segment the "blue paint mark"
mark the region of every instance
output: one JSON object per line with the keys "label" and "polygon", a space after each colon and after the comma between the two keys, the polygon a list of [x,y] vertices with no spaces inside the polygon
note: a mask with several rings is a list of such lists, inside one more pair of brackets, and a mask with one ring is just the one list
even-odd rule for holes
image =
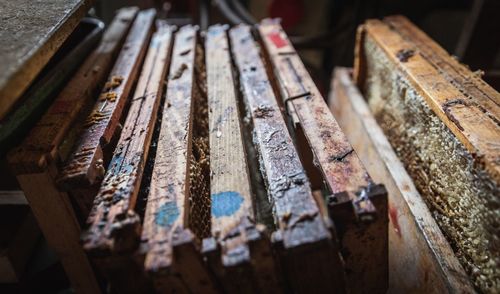
{"label": "blue paint mark", "polygon": [[171,201],[166,203],[162,205],[156,213],[155,216],[155,223],[160,226],[167,227],[165,226],[170,226],[176,221],[180,214],[179,210],[175,202]]}
{"label": "blue paint mark", "polygon": [[239,210],[244,200],[242,196],[237,192],[231,191],[223,192],[211,195],[211,213],[216,217],[230,216]]}

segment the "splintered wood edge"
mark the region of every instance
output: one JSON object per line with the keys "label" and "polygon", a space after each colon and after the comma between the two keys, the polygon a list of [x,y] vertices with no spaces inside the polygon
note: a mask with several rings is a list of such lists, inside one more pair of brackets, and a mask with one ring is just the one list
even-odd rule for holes
{"label": "splintered wood edge", "polygon": [[[372,38],[377,45],[382,49],[388,57],[401,71],[408,79],[418,94],[422,96],[432,110],[464,145],[498,184],[500,180],[500,127],[497,114],[498,105],[493,110],[487,109],[474,99],[463,93],[447,80],[429,60],[425,57],[426,53],[417,46],[402,37],[398,32],[391,29],[389,25],[377,20],[369,20],[364,24],[365,36],[362,41],[367,38]],[[408,52],[408,58],[402,58],[403,52]],[[478,85],[478,87],[486,88],[490,86]],[[498,97],[499,93],[495,93],[494,97]],[[499,100],[493,98],[492,101]]]}
{"label": "splintered wood edge", "polygon": [[66,17],[55,24],[55,29],[51,31],[46,35],[47,39],[39,40],[38,44],[28,52],[27,57],[23,64],[15,67],[19,68],[8,77],[2,77],[2,84],[0,90],[0,120],[2,120],[20,98],[22,94],[56,52],[75,28],[91,6],[94,0],[82,0],[72,7]]}
{"label": "splintered wood edge", "polygon": [[139,67],[144,57],[153,26],[155,13],[140,13],[134,23],[104,87],[87,119],[84,123],[84,128],[68,160],[62,169],[58,181],[59,186],[64,189],[82,188],[91,185],[99,178],[104,176],[103,148],[111,139],[117,127],[131,89],[137,78]]}
{"label": "splintered wood edge", "polygon": [[10,166],[16,174],[22,174],[43,171],[49,162],[56,160],[59,146],[68,132],[85,103],[90,103],[91,97],[105,78],[116,54],[121,46],[138,12],[138,7],[120,9],[104,34],[98,47],[93,51],[67,85],[59,94],[47,111],[23,141],[20,146],[9,153],[8,157]]}
{"label": "splintered wood edge", "polygon": [[[158,140],[157,150],[146,208],[143,227],[141,252],[145,255],[144,269],[156,279],[157,290],[161,291],[173,275],[179,275],[179,279],[183,280],[194,293],[216,293],[210,276],[205,267],[199,250],[200,242],[188,228],[189,210],[190,161],[192,137],[193,107],[192,101],[193,97],[194,70],[198,28],[190,25],[183,27],[176,33],[172,53],[167,89],[162,118],[162,125]],[[177,285],[169,285],[173,289],[177,289]],[[174,258],[180,254],[183,258]]]}
{"label": "splintered wood edge", "polygon": [[[457,292],[473,293],[472,287],[468,278],[449,244],[442,233],[427,206],[418,192],[412,180],[394,151],[387,138],[373,116],[350,74],[350,69],[344,68],[336,68],[332,80],[332,91],[329,97],[329,104],[349,138],[367,167],[379,171],[374,177],[380,179],[387,187],[390,196],[390,206],[395,209],[396,197],[400,197],[408,211],[410,215],[400,215],[410,218],[410,222],[394,220],[400,216],[390,213],[394,227],[397,229],[396,234],[402,234],[398,239],[413,246],[414,242],[409,239],[412,231],[418,231],[421,238],[421,244],[425,244],[425,248],[415,257],[421,259],[420,254],[426,254],[432,262],[432,266],[441,274],[439,278],[443,283],[443,291],[453,289]],[[426,275],[428,268],[424,268],[422,275]],[[383,165],[383,171],[379,169]]]}
{"label": "splintered wood edge", "polygon": [[[243,142],[238,105],[227,36],[227,26],[215,25],[208,28],[205,43],[209,117],[210,166],[211,172],[211,207],[212,234],[219,241],[231,246],[222,246],[222,253],[223,264],[228,265],[249,261],[249,255],[247,243],[240,231],[248,228],[253,220],[252,200],[248,170]],[[242,254],[227,254],[233,249],[242,248]]]}
{"label": "splintered wood edge", "polygon": [[162,25],[154,34],[141,73],[122,132],[112,159],[102,185],[96,198],[90,215],[87,221],[89,228],[83,236],[84,248],[91,254],[97,256],[103,255],[107,256],[111,253],[128,252],[135,249],[140,241],[140,217],[135,213],[134,208],[142,177],[145,161],[147,157],[157,113],[163,91],[163,82],[169,63],[168,57],[171,46],[171,31],[167,25]]}
{"label": "splintered wood edge", "polygon": [[[260,56],[260,51],[257,47],[248,25],[241,25],[230,30],[230,36],[235,63],[239,69],[240,81],[248,110],[253,121],[255,136],[255,144],[258,149],[262,175],[265,179],[268,193],[272,200],[279,228],[283,231],[283,241],[285,248],[304,245],[330,237],[314,199],[311,191],[310,184],[293,143],[267,75],[266,70]],[[309,226],[295,226],[300,222],[314,224],[315,229],[311,231]],[[298,205],[289,205],[294,202]]]}
{"label": "splintered wood edge", "polygon": [[[328,186],[333,194],[348,193],[350,200],[354,202],[361,200],[360,196],[366,188],[373,184],[369,175],[328,108],[321,94],[315,85],[284,31],[276,20],[264,19],[258,27],[260,35],[272,63],[285,103],[289,103],[299,118],[301,126],[316,159],[317,166],[321,171]],[[365,213],[376,213],[369,199],[364,199]]]}

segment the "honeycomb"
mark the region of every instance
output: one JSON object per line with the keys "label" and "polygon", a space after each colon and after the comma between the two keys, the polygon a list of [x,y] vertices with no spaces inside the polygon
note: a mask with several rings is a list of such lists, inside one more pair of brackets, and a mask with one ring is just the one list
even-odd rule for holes
{"label": "honeycomb", "polygon": [[412,87],[404,74],[394,68],[383,52],[368,35],[363,45],[366,53],[367,71],[367,78],[362,90],[375,117],[411,176],[441,229],[453,248],[455,253],[477,290],[484,293],[500,293],[500,236],[499,231],[500,209],[500,195],[497,184],[480,167],[475,165],[474,157],[433,112],[422,98]]}
{"label": "honeycomb", "polygon": [[193,84],[193,124],[192,147],[192,152],[190,160],[190,202],[189,225],[192,231],[200,238],[209,237],[211,232],[210,219],[210,185],[209,181],[210,177],[209,156],[208,109],[206,83],[206,75],[203,58],[204,54],[202,47],[199,44],[196,51],[195,70],[195,80]]}

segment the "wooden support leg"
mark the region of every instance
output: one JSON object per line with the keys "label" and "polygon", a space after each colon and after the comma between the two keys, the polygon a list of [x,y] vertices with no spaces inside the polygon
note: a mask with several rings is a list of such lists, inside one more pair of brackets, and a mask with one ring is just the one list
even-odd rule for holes
{"label": "wooden support leg", "polygon": [[74,214],[67,194],[58,190],[55,185],[55,177],[48,169],[47,171],[34,174],[19,174],[17,178],[23,190],[38,221],[40,227],[48,243],[56,252],[59,257],[74,290],[78,293],[99,293],[101,292],[89,261],[80,244],[80,227]]}

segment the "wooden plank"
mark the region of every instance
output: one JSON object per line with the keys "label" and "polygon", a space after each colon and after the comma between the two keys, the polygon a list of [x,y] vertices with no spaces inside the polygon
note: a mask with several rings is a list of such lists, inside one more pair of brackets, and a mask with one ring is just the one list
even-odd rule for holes
{"label": "wooden plank", "polygon": [[71,205],[66,194],[57,190],[55,186],[46,183],[53,183],[55,176],[53,171],[46,171],[46,172],[34,174],[23,174],[17,175],[17,179],[29,201],[30,205],[40,227],[48,243],[55,251],[61,261],[72,287],[76,292],[89,293],[99,293],[101,292],[88,259],[81,247],[80,242],[80,227],[72,211]]}
{"label": "wooden plank", "polygon": [[[328,229],[312,194],[310,185],[300,159],[288,130],[270,83],[256,43],[252,36],[250,27],[241,25],[230,30],[232,49],[239,72],[243,95],[245,99],[248,111],[253,123],[255,145],[258,151],[261,172],[266,184],[268,195],[272,202],[275,221],[282,237],[283,250],[282,254],[287,256],[283,264],[300,265],[298,261],[307,259],[310,263],[315,265],[323,263],[329,265],[328,273],[321,273],[322,267],[311,267],[312,273],[292,276],[292,272],[305,269],[284,267],[290,278],[310,279],[310,275],[314,275],[318,279],[343,279],[343,266],[338,254],[332,254],[333,248],[332,237]],[[320,289],[321,284],[317,284],[315,289]],[[315,255],[310,255],[311,251],[316,251]],[[316,260],[312,257],[322,258]]]}
{"label": "wooden plank", "polygon": [[161,21],[151,41],[141,73],[121,135],[109,166],[87,222],[89,226],[83,237],[83,246],[88,253],[94,256],[105,256],[115,253],[131,252],[139,245],[141,223],[138,215],[134,210],[137,197],[152,134],[163,90],[163,83],[169,62],[168,58],[171,45],[172,28]]}
{"label": "wooden plank", "polygon": [[[193,120],[193,102],[194,72],[198,27],[188,25],[183,27],[176,33],[171,62],[171,72],[168,80],[165,104],[163,111],[161,128],[157,143],[157,151],[153,168],[142,234],[142,250],[145,255],[145,270],[154,277],[157,292],[185,292],[186,285],[193,293],[212,293],[216,292],[211,278],[204,264],[199,250],[200,244],[189,228],[189,212],[190,182],[189,178]],[[180,282],[172,282],[173,276],[179,276]]]}
{"label": "wooden plank", "polygon": [[0,4],[2,8],[2,17],[0,21],[0,41],[2,45],[0,49],[0,98],[0,121],[4,117],[57,50],[83,17],[94,1],[88,0],[73,0],[67,1],[59,0],[46,3],[29,1],[30,0],[14,1],[2,0]]}
{"label": "wooden plank", "polygon": [[[482,91],[486,89],[472,79],[460,81],[459,68],[455,67],[455,71],[448,71],[453,65],[448,55],[446,59],[442,49],[438,50],[430,43],[431,50],[421,46],[425,41],[414,26],[412,36],[380,21],[369,19],[362,28],[364,32],[360,42],[363,49],[359,64],[359,71],[365,71],[365,79],[356,81],[363,92],[374,115],[409,172],[443,232],[450,242],[462,265],[476,287],[484,292],[497,290],[499,277],[498,266],[489,260],[496,260],[500,255],[494,248],[500,246],[496,228],[498,209],[493,209],[498,201],[500,132],[496,110],[488,107],[500,94],[477,96],[471,96],[471,87]],[[431,56],[433,50],[438,56]]]}
{"label": "wooden plank", "polygon": [[[313,154],[317,166],[332,195],[329,200],[330,214],[337,228],[343,252],[348,252],[345,256],[348,287],[353,292],[368,291],[363,287],[374,287],[378,291],[384,291],[387,287],[387,229],[386,204],[387,196],[383,187],[375,185],[329,110],[321,94],[315,85],[285,33],[277,21],[265,19],[258,28],[280,88],[284,103],[287,109],[292,109],[300,124],[300,129],[305,136]],[[305,281],[303,285],[297,285],[302,291],[306,291],[317,284],[309,284]]]}
{"label": "wooden plank", "polygon": [[212,232],[216,243],[221,246],[220,251],[221,256],[210,254],[209,261],[224,288],[229,292],[242,291],[246,292],[257,291],[252,271],[249,246],[244,232],[253,227],[252,223],[253,219],[252,198],[246,158],[241,131],[241,125],[230,56],[228,40],[226,34],[227,26],[215,25],[208,29],[205,42],[209,117],[210,167],[211,218]]}
{"label": "wooden plank", "polygon": [[336,68],[332,82],[332,91],[329,97],[329,105],[340,125],[351,143],[375,181],[383,183],[388,190],[389,198],[389,213],[391,225],[389,232],[389,292],[394,293],[415,292],[424,293],[475,293],[467,276],[432,216],[421,196],[416,189],[410,177],[381,129],[373,116],[351,77],[349,68]]}
{"label": "wooden plank", "polygon": [[[113,146],[107,146],[110,142],[117,129],[130,92],[137,78],[139,67],[142,63],[150,36],[155,16],[155,10],[148,10],[139,13],[134,23],[114,66],[109,75],[106,83],[84,124],[84,128],[68,159],[65,164],[60,170],[60,177],[57,184],[64,190],[83,189],[95,184],[103,178],[105,171],[104,167],[110,162],[104,162],[105,158],[104,153],[110,153]],[[71,195],[74,202],[78,204],[80,211],[85,218],[91,208],[93,198],[95,194],[87,193],[91,195]]]}
{"label": "wooden plank", "polygon": [[56,252],[61,259],[62,264],[75,291],[100,293],[99,289],[89,262],[80,245],[80,227],[73,210],[67,194],[58,190],[55,183],[55,179],[57,175],[56,159],[59,146],[76,116],[80,109],[86,101],[91,101],[91,93],[104,78],[107,71],[111,64],[114,55],[118,50],[137,12],[137,8],[127,8],[120,11],[106,32],[99,46],[85,62],[75,76],[60,94],[44,116],[31,132],[20,147],[12,151],[8,157],[9,165],[14,172],[48,243]]}
{"label": "wooden plank", "polygon": [[68,84],[60,93],[51,106],[41,119],[33,128],[20,146],[9,155],[11,168],[17,173],[41,172],[49,163],[58,159],[59,155],[58,149],[62,142],[73,125],[77,116],[85,106],[92,103],[95,94],[104,80],[118,52],[137,13],[138,8],[122,8],[104,34],[99,46],[87,59]]}
{"label": "wooden plank", "polygon": [[83,18],[82,20],[55,54],[45,69],[22,95],[16,107],[10,111],[0,123],[0,154],[4,154],[13,147],[17,146],[22,140],[32,126],[44,113],[50,105],[55,96],[59,93],[88,56],[98,45],[104,31],[104,23],[94,18]]}

